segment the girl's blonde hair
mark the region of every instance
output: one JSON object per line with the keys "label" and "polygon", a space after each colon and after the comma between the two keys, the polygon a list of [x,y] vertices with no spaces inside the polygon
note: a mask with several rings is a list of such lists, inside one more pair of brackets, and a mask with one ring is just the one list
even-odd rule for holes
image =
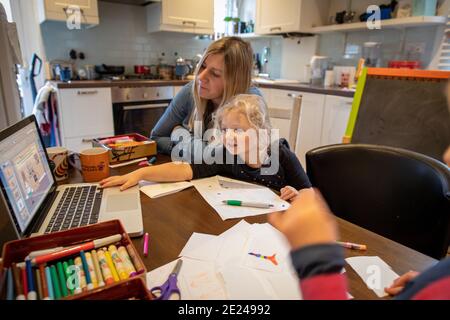
{"label": "girl's blonde hair", "polygon": [[221,123],[223,119],[226,115],[232,111],[237,112],[245,116],[252,127],[257,130],[263,129],[270,133],[271,127],[269,118],[267,114],[267,107],[263,98],[257,95],[251,94],[241,94],[236,96],[229,101],[224,106],[217,110],[214,116],[214,128],[219,131],[222,129]]}
{"label": "girl's blonde hair", "polygon": [[193,94],[195,106],[190,118],[189,125],[191,130],[193,130],[195,121],[201,121],[202,124],[205,112],[212,112],[215,110],[207,110],[207,106],[208,100],[204,99],[199,96],[198,83],[198,75],[206,59],[210,56],[216,54],[222,54],[224,58],[224,90],[222,100],[218,108],[219,109],[229,100],[234,96],[248,92],[251,85],[253,58],[253,51],[250,44],[238,37],[224,37],[212,43],[205,52],[201,60],[198,64],[195,73],[195,81],[193,87]]}

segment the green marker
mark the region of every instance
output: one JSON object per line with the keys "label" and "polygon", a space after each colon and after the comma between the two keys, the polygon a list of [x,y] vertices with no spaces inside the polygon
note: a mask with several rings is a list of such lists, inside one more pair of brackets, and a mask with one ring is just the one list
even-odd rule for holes
{"label": "green marker", "polygon": [[252,207],[257,208],[270,208],[274,207],[274,205],[266,203],[247,202],[243,201],[235,200],[224,200],[223,203],[227,205],[234,206]]}
{"label": "green marker", "polygon": [[57,265],[57,269],[59,280],[62,296],[64,297],[68,296],[65,273],[61,262],[58,262]]}
{"label": "green marker", "polygon": [[[69,267],[69,263],[65,261],[63,263],[63,267],[66,283],[66,288],[67,286],[67,281],[70,277],[71,275],[68,269]],[[71,296],[72,294],[73,296],[74,290],[71,285],[70,287],[72,288],[68,288],[70,292]]]}
{"label": "green marker", "polygon": [[52,279],[53,289],[55,300],[57,300],[61,299],[61,291],[59,283],[57,274],[56,269],[54,265],[53,264],[50,268],[51,277]]}

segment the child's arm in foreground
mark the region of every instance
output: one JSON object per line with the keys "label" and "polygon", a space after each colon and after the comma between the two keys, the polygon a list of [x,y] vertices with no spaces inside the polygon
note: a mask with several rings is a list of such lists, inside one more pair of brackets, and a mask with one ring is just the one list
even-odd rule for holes
{"label": "child's arm in foreground", "polygon": [[171,162],[165,164],[142,168],[122,176],[113,176],[105,179],[100,182],[101,187],[106,188],[115,186],[119,186],[122,191],[134,186],[138,184],[140,180],[144,180],[158,182],[174,182],[190,180],[193,178],[193,172],[190,165],[185,163],[179,163]]}

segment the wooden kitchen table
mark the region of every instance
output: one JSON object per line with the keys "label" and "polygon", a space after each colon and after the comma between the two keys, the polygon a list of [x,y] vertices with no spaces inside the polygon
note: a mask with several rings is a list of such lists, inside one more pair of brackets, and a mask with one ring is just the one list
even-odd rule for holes
{"label": "wooden kitchen table", "polygon": [[[178,193],[155,199],[151,199],[142,193],[141,200],[144,228],[144,232],[148,232],[150,237],[149,244],[149,254],[147,258],[142,256],[143,237],[132,239],[149,271],[175,260],[189,239],[193,232],[218,235],[235,225],[241,219],[235,219],[224,221],[217,214],[194,188],[190,188]],[[341,240],[355,243],[366,244],[368,248],[367,252],[344,249],[346,257],[367,255],[372,256],[378,256],[391,266],[396,273],[400,275],[411,270],[422,271],[436,264],[437,260],[346,221],[337,218]],[[349,292],[356,299],[378,299],[374,292],[367,287],[362,280],[350,266],[346,265],[345,269],[348,276]],[[136,164],[120,168],[113,169],[111,175],[125,174],[139,168]],[[267,215],[244,218],[248,223],[267,223]],[[82,182],[81,174],[72,169],[70,183]],[[158,156],[158,163],[168,162],[168,157]]]}

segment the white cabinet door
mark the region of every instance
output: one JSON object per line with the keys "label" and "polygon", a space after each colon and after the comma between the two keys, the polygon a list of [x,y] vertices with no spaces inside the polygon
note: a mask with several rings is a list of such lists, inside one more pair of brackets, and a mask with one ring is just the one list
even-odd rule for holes
{"label": "white cabinet door", "polygon": [[58,94],[60,114],[61,131],[63,139],[78,137],[84,137],[88,136],[92,138],[105,133],[109,134],[114,133],[113,112],[110,88],[86,88],[84,89],[61,89]]}
{"label": "white cabinet door", "polygon": [[70,138],[66,138],[64,141],[64,146],[71,151],[78,152],[78,153],[82,151],[87,149],[92,148],[92,140],[96,138],[109,137],[114,136],[114,132],[103,132],[105,133],[93,134],[80,137]]}
{"label": "white cabinet door", "polygon": [[299,28],[301,0],[257,0],[256,19],[255,33],[260,34],[265,34],[289,32],[298,30]]}
{"label": "white cabinet door", "polygon": [[98,0],[38,0],[38,12],[39,20],[41,23],[48,20],[61,21],[67,21],[74,24],[77,20],[76,11],[72,12],[67,10],[72,6],[77,6],[80,10],[79,23],[93,25],[99,24],[98,4]]}
{"label": "white cabinet door", "polygon": [[297,140],[296,153],[304,169],[306,165],[305,160],[305,155],[308,151],[317,147],[321,146],[321,140],[323,117],[324,113],[325,95],[308,93],[302,93],[302,102]]}
{"label": "white cabinet door", "polygon": [[214,28],[214,5],[213,0],[162,0],[162,24],[177,25],[185,27],[204,28]]}
{"label": "white cabinet door", "polygon": [[322,129],[321,145],[326,145],[337,144],[341,143],[345,133],[347,127],[348,121],[352,106],[353,98],[333,96],[327,95],[325,101],[324,117]]}

